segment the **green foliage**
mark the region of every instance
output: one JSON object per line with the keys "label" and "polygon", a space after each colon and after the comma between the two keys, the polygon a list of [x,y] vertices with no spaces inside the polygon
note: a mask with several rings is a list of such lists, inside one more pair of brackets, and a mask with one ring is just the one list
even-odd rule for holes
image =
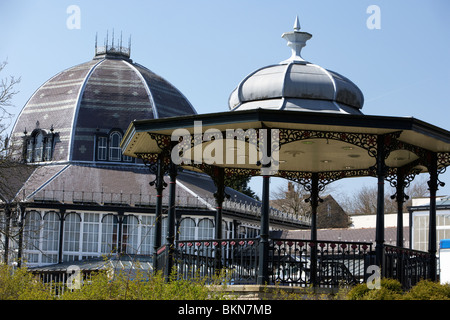
{"label": "green foliage", "polygon": [[170,281],[166,282],[162,273],[158,272],[156,274],[138,271],[131,276],[126,272],[116,272],[112,277],[110,272],[102,271],[92,276],[90,280],[84,282],[80,289],[64,292],[60,299],[71,300],[196,300],[219,299],[227,299],[227,293],[223,290],[227,287],[224,285],[219,286],[216,284],[221,283],[223,278],[219,276],[215,277],[212,283],[208,282],[206,278],[198,278],[191,280],[178,279],[174,271],[170,276]]}
{"label": "green foliage", "polygon": [[[132,274],[123,271],[113,273],[109,270],[101,271],[84,280],[80,288],[73,290],[57,290],[60,294],[55,296],[55,288],[44,284],[24,268],[15,269],[0,263],[0,300],[49,300],[53,299],[72,300],[212,300],[236,298],[227,288],[226,271],[209,279],[197,277],[190,280],[179,279],[174,271],[170,276],[168,283],[161,272],[153,274],[141,271],[137,271]],[[397,280],[382,278],[380,289],[369,289],[365,283],[357,285],[350,289],[340,290],[335,299],[358,300],[450,300],[450,284],[443,285],[427,280],[420,281],[409,291],[403,292],[401,285]],[[319,294],[305,288],[301,290],[282,290],[283,288],[275,286],[266,292],[269,299],[293,300],[298,299],[327,299],[331,297]]]}
{"label": "green foliage", "polygon": [[347,300],[450,300],[450,285],[445,285],[427,280],[423,280],[419,282],[408,291],[407,292],[403,292],[400,282],[393,279],[381,279],[381,289],[369,289],[365,283],[357,285],[350,290],[345,297]]}
{"label": "green foliage", "polygon": [[41,283],[34,275],[30,273],[24,268],[13,269],[12,267],[4,264],[0,264],[0,300],[48,300],[54,298],[49,288]]}
{"label": "green foliage", "polygon": [[411,290],[404,295],[404,299],[411,300],[450,300],[450,284],[443,285],[438,283],[427,280],[422,280],[415,285]]}
{"label": "green foliage", "polygon": [[227,187],[229,187],[246,195],[247,195],[256,200],[260,200],[256,193],[252,190],[248,184],[250,183],[250,177],[245,178],[233,179],[233,181],[227,184]]}

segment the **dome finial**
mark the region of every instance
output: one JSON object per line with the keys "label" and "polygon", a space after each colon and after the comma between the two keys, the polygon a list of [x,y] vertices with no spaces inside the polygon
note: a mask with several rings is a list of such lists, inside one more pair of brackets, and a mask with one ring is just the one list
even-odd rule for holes
{"label": "dome finial", "polygon": [[300,26],[298,15],[297,15],[295,20],[294,27],[294,31],[298,31],[296,32],[300,31],[301,27]]}
{"label": "dome finial", "polygon": [[292,54],[290,58],[286,60],[280,63],[307,63],[301,56],[301,52],[302,48],[306,45],[306,41],[310,39],[313,36],[309,33],[300,31],[300,25],[298,15],[295,20],[294,27],[294,31],[292,32],[283,33],[282,37],[288,42],[287,45],[292,49]]}

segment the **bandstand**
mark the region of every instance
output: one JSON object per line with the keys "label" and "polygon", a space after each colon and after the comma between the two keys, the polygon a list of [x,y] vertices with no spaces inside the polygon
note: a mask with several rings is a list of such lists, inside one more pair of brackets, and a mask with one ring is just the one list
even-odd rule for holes
{"label": "bandstand", "polygon": [[[153,183],[161,200],[167,187],[169,199],[168,228],[166,240],[161,246],[154,264],[168,274],[174,266],[184,275],[189,276],[189,268],[210,275],[222,267],[237,271],[232,283],[271,284],[277,282],[296,285],[333,286],[343,280],[354,283],[367,279],[369,265],[380,266],[382,276],[398,278],[406,288],[422,278],[437,280],[436,255],[436,192],[443,183],[438,178],[450,163],[450,132],[412,117],[373,116],[362,114],[363,95],[357,86],[340,74],[325,69],[303,59],[300,52],[312,35],[301,31],[297,18],[293,31],[283,34],[292,50],[292,56],[282,62],[256,70],[244,79],[231,94],[229,101],[230,111],[224,112],[132,121],[120,145],[124,155],[141,159],[158,172]],[[317,239],[316,214],[321,201],[320,194],[328,184],[340,179],[357,177],[375,177],[378,186],[375,248],[368,243],[328,242]],[[174,198],[178,168],[202,172],[210,175],[216,186],[215,238],[207,241],[175,241],[175,211]],[[310,195],[308,201],[311,206],[311,240],[279,239],[269,232],[269,182],[271,177],[281,177],[301,184]],[[227,196],[223,190],[232,180],[262,175],[262,200],[260,237],[253,239],[221,239],[222,205]],[[427,253],[403,247],[403,204],[407,197],[405,190],[417,174],[429,174],[428,184],[430,193],[429,246]],[[386,182],[396,189],[395,198],[398,204],[397,246],[389,246],[384,244],[384,203]],[[169,185],[164,185],[163,178],[167,173],[171,179]]]}

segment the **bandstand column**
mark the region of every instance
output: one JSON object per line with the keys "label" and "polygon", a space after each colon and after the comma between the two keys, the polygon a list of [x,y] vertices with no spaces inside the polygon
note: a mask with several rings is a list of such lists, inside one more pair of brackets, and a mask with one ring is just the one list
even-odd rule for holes
{"label": "bandstand column", "polygon": [[66,216],[65,213],[65,209],[60,209],[60,223],[59,227],[60,227],[59,231],[58,248],[58,263],[62,263],[63,261],[63,254],[64,234],[64,224]]}
{"label": "bandstand column", "polygon": [[384,198],[385,194],[384,189],[384,182],[387,170],[385,163],[385,140],[383,135],[378,136],[377,147],[376,170],[377,178],[378,182],[377,187],[377,199],[376,222],[376,229],[375,240],[376,244],[375,248],[376,260],[376,265],[382,266],[384,245]]}
{"label": "bandstand column", "polygon": [[164,272],[166,281],[168,281],[172,271],[173,263],[174,246],[175,234],[175,226],[176,210],[175,206],[176,194],[176,185],[177,167],[171,160],[169,168],[169,175],[170,179],[169,186],[169,197],[168,222],[168,227],[166,241],[166,264]]}
{"label": "bandstand column", "polygon": [[214,195],[216,202],[215,228],[215,237],[217,240],[217,244],[215,252],[215,269],[217,273],[222,267],[221,260],[221,241],[218,241],[223,238],[222,229],[222,214],[223,208],[222,208],[225,197],[224,169],[225,168],[216,168],[215,182],[217,191]]}
{"label": "bandstand column", "polygon": [[155,216],[155,225],[154,242],[153,265],[154,271],[158,270],[157,259],[157,251],[161,245],[162,231],[162,197],[163,191],[165,187],[164,178],[164,167],[163,169],[164,159],[161,153],[158,157],[157,162],[156,178],[155,183],[157,193],[156,197]]}
{"label": "bandstand column", "polygon": [[404,175],[400,171],[397,175],[396,199],[397,205],[397,236],[396,245],[399,247],[403,247],[404,243],[403,242],[403,207],[405,196],[405,183],[404,179],[405,179]]}
{"label": "bandstand column", "polygon": [[269,205],[270,183],[270,175],[263,175],[262,196],[261,221],[260,239],[259,248],[259,262],[258,271],[257,284],[262,285],[267,284],[269,281],[268,267],[269,245]]}
{"label": "bandstand column", "polygon": [[319,202],[319,186],[318,184],[319,180],[318,173],[312,173],[311,184],[311,196],[310,200],[311,208],[311,264],[311,282],[313,286],[317,286],[317,210]]}
{"label": "bandstand column", "polygon": [[225,197],[224,173],[224,168],[216,168],[216,177],[215,182],[217,191],[214,195],[216,203],[215,229],[215,239],[222,239],[222,212],[223,208],[222,208]]}
{"label": "bandstand column", "polygon": [[436,252],[437,252],[436,241],[436,195],[438,188],[438,181],[437,158],[437,154],[432,152],[430,163],[429,174],[430,172],[430,179],[428,182],[430,197],[430,202],[429,209],[430,207],[429,220],[429,228],[428,251],[431,256],[429,277],[433,281],[437,281],[437,273]]}

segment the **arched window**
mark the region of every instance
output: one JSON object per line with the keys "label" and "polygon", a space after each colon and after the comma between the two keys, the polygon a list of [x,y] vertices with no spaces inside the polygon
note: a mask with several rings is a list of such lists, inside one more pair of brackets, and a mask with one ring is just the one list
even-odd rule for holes
{"label": "arched window", "polygon": [[195,229],[196,225],[194,220],[191,218],[185,218],[181,221],[180,226],[180,235],[179,239],[182,240],[194,240],[195,238]]}
{"label": "arched window", "polygon": [[117,217],[111,214],[107,214],[109,215],[104,216],[102,220],[102,239],[101,252],[107,254],[114,252],[116,252],[117,248],[117,228],[118,224]]}
{"label": "arched window", "polygon": [[41,226],[41,216],[39,212],[35,211],[31,211],[26,213],[25,219],[25,223],[23,229],[23,234],[25,254],[25,258],[28,263],[39,263],[40,247],[40,236],[42,227]]}
{"label": "arched window", "polygon": [[214,225],[212,221],[213,220],[208,219],[204,219],[200,220],[198,227],[198,240],[208,240],[213,239],[214,233]]}
{"label": "arched window", "polygon": [[43,161],[44,140],[43,134],[40,131],[36,136],[35,138],[34,155],[34,162],[38,162]]}
{"label": "arched window", "polygon": [[81,220],[80,216],[76,213],[70,213],[65,217],[64,226],[64,233],[63,242],[64,240],[63,246],[64,256],[63,260],[68,261],[77,260],[76,258],[72,259],[70,257],[79,254],[80,244],[80,230]]}
{"label": "arched window", "polygon": [[42,252],[43,250],[42,262],[47,263],[56,263],[57,259],[59,243],[59,239],[60,219],[58,213],[52,211],[46,213],[44,217],[43,233],[42,238]]}
{"label": "arched window", "polygon": [[121,151],[120,144],[122,137],[121,133],[115,131],[110,134],[109,159],[111,161],[121,161]]}
{"label": "arched window", "polygon": [[122,225],[122,253],[137,254],[139,249],[139,245],[138,230],[139,223],[138,218],[132,215],[128,215],[130,216],[126,216]]}

